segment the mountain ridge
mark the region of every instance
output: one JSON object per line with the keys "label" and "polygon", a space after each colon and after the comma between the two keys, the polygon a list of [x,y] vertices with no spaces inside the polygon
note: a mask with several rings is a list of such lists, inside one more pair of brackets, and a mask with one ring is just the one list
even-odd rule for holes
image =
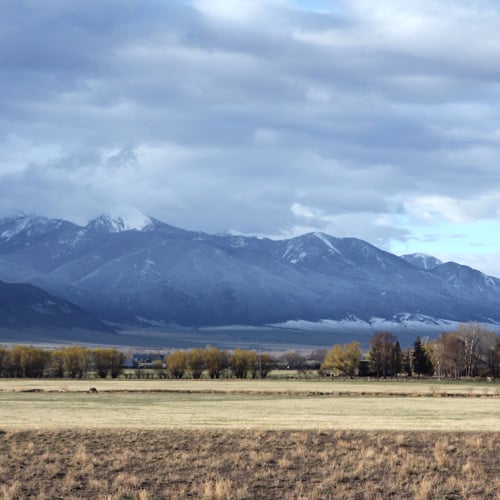
{"label": "mountain ridge", "polygon": [[260,325],[302,321],[315,322],[353,318],[365,321],[375,318],[394,319],[408,317],[434,318],[438,320],[500,322],[500,280],[458,263],[443,263],[431,256],[412,255],[398,256],[357,238],[337,238],[326,233],[314,232],[283,240],[237,235],[217,235],[178,228],[148,216],[138,217],[139,223],[129,224],[122,218],[103,215],[83,226],[67,221],[34,216],[0,219],[0,280],[19,282],[29,282],[74,303],[103,319],[120,323],[147,321],[194,326],[227,325],[233,324]]}

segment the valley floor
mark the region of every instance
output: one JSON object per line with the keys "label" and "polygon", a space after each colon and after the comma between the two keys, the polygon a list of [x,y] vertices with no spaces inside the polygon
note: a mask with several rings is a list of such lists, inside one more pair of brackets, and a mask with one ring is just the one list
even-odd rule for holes
{"label": "valley floor", "polygon": [[[173,380],[48,380],[4,379],[0,381],[0,499],[47,498],[168,499],[331,499],[500,499],[499,451],[500,447],[500,394],[498,383],[469,382],[465,383],[336,381],[228,380],[177,381]],[[88,393],[91,384],[97,392]]]}
{"label": "valley floor", "polygon": [[[390,429],[402,431],[428,430],[455,431],[494,431],[500,429],[500,386],[496,383],[461,383],[349,381],[262,380],[54,380],[2,379],[0,383],[0,429],[59,429],[63,428],[124,429],[246,429],[269,430],[379,430]],[[91,385],[95,393],[88,393]]]}

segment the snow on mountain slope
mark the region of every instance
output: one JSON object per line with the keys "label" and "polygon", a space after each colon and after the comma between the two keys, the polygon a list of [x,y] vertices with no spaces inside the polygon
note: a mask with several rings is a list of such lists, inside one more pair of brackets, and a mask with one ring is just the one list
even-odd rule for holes
{"label": "snow on mountain slope", "polygon": [[323,320],[341,321],[354,317],[366,323],[376,318],[402,323],[407,315],[422,323],[432,318],[454,321],[489,320],[500,321],[500,281],[464,266],[408,256],[398,257],[357,238],[338,238],[322,233],[312,233],[286,240],[274,240],[230,234],[214,235],[177,228],[149,217],[140,217],[133,222],[122,217],[101,216],[85,226],[43,218],[20,218],[0,220],[0,278],[16,281],[28,281],[87,308],[101,317],[116,321],[128,322],[136,320],[194,325],[242,324],[255,325],[293,321],[317,322]]}
{"label": "snow on mountain slope", "polygon": [[339,240],[323,233],[309,233],[304,235],[287,240],[283,240],[277,243],[278,256],[281,253],[281,258],[293,265],[302,264],[306,266],[311,265],[318,265],[334,261],[340,261],[344,260],[341,252],[335,247]]}
{"label": "snow on mountain slope", "polygon": [[411,264],[422,269],[427,270],[431,270],[444,263],[438,259],[430,255],[419,253],[410,254],[402,255],[401,258],[405,260]]}
{"label": "snow on mountain slope", "polygon": [[45,217],[29,215],[21,215],[0,220],[0,240],[7,242],[12,242],[13,240],[23,238],[23,242],[28,244],[32,241],[60,228],[64,225],[69,223],[62,220],[54,219],[50,219]]}
{"label": "snow on mountain slope", "polygon": [[470,289],[477,289],[485,291],[496,291],[500,285],[500,280],[494,277],[488,276],[481,272],[470,267],[451,262],[442,264],[433,269],[433,272],[446,280],[446,282],[453,286],[458,288],[463,287]]}

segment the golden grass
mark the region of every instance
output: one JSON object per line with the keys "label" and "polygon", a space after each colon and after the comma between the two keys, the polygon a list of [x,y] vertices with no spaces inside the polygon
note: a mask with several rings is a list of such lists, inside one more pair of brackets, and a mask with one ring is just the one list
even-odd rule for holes
{"label": "golden grass", "polygon": [[0,431],[0,499],[28,498],[179,499],[189,498],[206,499],[331,499],[499,499],[500,484],[498,450],[500,446],[500,433],[369,432],[353,431],[274,431],[126,430],[76,430],[54,431]]}
{"label": "golden grass", "polygon": [[336,429],[351,430],[402,430],[483,431],[498,431],[500,427],[500,402],[498,398],[485,398],[455,397],[451,398],[382,396],[344,397],[325,395],[218,393],[202,393],[100,392],[96,394],[77,392],[60,393],[56,392],[0,392],[0,426],[5,429],[38,429],[85,428],[94,429],[117,428],[140,429],[269,429],[277,430],[290,429],[328,430]]}
{"label": "golden grass", "polygon": [[407,395],[441,397],[452,396],[500,397],[500,382],[473,381],[399,380],[401,381],[383,380],[370,381],[365,379],[332,381],[328,379],[302,380],[254,380],[224,379],[218,380],[204,379],[200,380],[116,379],[75,380],[69,379],[0,379],[0,392],[14,392],[34,390],[49,392],[86,392],[93,386],[100,392],[201,392],[240,393],[299,394],[375,395]]}

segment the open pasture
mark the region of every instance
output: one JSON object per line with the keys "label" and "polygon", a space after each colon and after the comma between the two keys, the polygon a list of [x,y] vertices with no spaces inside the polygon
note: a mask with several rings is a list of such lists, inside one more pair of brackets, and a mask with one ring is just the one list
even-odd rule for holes
{"label": "open pasture", "polygon": [[[143,429],[207,429],[338,430],[397,430],[498,431],[500,427],[500,398],[497,384],[447,384],[443,386],[426,383],[376,382],[266,381],[252,380],[238,381],[227,380],[209,381],[132,381],[128,380],[104,381],[3,380],[0,384],[0,421],[4,429],[118,428]],[[98,393],[88,393],[89,386],[95,387]]]}
{"label": "open pasture", "polygon": [[[315,500],[331,498],[373,499],[378,498],[410,499],[453,498],[499,499],[500,398],[497,384],[465,383],[327,381],[147,380],[1,380],[0,385],[0,499],[37,498],[179,499],[183,498],[216,499],[292,499]],[[98,393],[86,392],[94,386]]]}
{"label": "open pasture", "polygon": [[193,429],[290,429],[329,430],[334,429],[355,430],[435,430],[458,431],[498,431],[500,426],[500,400],[491,398],[370,397],[351,397],[236,394],[172,393],[0,393],[0,422],[3,429],[117,428],[144,429],[180,428]]}
{"label": "open pasture", "polygon": [[315,379],[310,380],[304,379],[245,379],[202,379],[198,380],[188,379],[181,380],[169,379],[26,379],[5,379],[0,379],[0,392],[21,392],[28,391],[55,392],[86,392],[93,386],[100,392],[143,392],[224,393],[291,394],[326,394],[348,396],[385,395],[400,396],[479,396],[500,397],[500,382],[477,381],[421,380],[383,380],[349,379],[345,380]]}

